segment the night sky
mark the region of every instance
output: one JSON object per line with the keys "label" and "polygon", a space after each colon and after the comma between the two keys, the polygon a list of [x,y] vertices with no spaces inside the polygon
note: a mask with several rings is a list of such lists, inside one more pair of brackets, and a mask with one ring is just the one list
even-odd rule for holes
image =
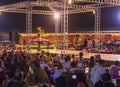
{"label": "night sky", "polygon": [[[26,16],[25,14],[13,13],[2,13],[0,16],[0,32],[4,31],[5,32],[10,32],[14,31],[19,32],[25,32],[26,26]],[[89,31],[94,31],[94,16],[92,12],[89,12],[85,13],[73,14],[69,15],[69,31],[72,32]],[[110,8],[106,8],[102,9],[101,18],[101,31],[111,31],[116,30],[117,32],[120,28],[120,7],[114,7]],[[39,15],[33,15],[33,20],[32,18],[33,22],[33,32],[37,32],[36,28],[39,26],[41,26],[45,31],[46,32],[54,32],[55,26],[54,28],[55,24],[54,26],[55,22],[53,21],[55,20],[53,16]],[[15,1],[11,0],[0,0],[0,5],[1,5],[5,3],[12,3],[16,1],[22,1],[23,0],[16,0]],[[23,1],[26,1],[24,0]]]}

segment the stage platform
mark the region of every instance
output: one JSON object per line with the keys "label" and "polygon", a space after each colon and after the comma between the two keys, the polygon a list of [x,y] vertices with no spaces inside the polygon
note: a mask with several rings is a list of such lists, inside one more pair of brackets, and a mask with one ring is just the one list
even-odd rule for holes
{"label": "stage platform", "polygon": [[[103,53],[92,53],[85,51],[87,50],[80,51],[82,50],[65,50],[67,51],[59,50],[52,49],[46,50],[44,48],[44,50],[49,52],[52,53],[59,54],[63,54],[65,52],[67,54],[75,54],[77,57],[79,54],[79,52],[83,52],[84,54],[84,58],[90,58],[90,56],[93,56],[99,54],[101,55],[101,59],[107,60],[110,61],[114,61],[119,60],[120,62],[120,54],[113,54],[105,53],[107,54]],[[34,53],[37,53],[37,50],[33,50],[30,52]]]}

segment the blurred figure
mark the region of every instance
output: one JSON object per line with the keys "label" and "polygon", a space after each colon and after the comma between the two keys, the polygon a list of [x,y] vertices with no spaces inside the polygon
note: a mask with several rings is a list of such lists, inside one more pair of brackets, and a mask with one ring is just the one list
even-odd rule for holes
{"label": "blurred figure", "polygon": [[76,62],[75,54],[72,54],[71,58],[71,62]]}
{"label": "blurred figure", "polygon": [[50,87],[49,84],[41,84],[43,85],[39,87]]}
{"label": "blurred figure", "polygon": [[77,79],[71,78],[73,79],[69,79],[68,82],[67,87],[77,87],[78,82]]}
{"label": "blurred figure", "polygon": [[78,82],[77,87],[89,87],[86,81],[86,78],[84,74],[80,73],[79,74],[78,72],[77,77]]}
{"label": "blurred figure", "polygon": [[83,43],[83,49],[85,49],[86,48],[88,44],[88,40],[86,38]]}
{"label": "blurred figure", "polygon": [[39,59],[40,61],[44,61],[46,64],[47,60],[46,57],[48,56],[46,55],[44,50],[42,50],[40,54]]}
{"label": "blurred figure", "polygon": [[40,63],[40,67],[43,69],[45,69],[45,67],[49,67],[45,62],[41,60],[39,63]]}
{"label": "blurred figure", "polygon": [[24,82],[22,73],[20,71],[16,71],[15,76],[8,82],[7,86],[4,87],[28,87],[26,83]]}
{"label": "blurred figure", "polygon": [[98,81],[102,79],[101,75],[102,76],[105,72],[106,73],[105,69],[103,67],[105,63],[105,61],[103,60],[99,60],[97,65],[96,65],[92,68],[90,77],[92,82],[93,82],[93,85]]}
{"label": "blurred figure", "polygon": [[95,64],[95,60],[94,56],[91,56],[90,59],[89,67],[92,68]]}
{"label": "blurred figure", "polygon": [[7,76],[5,70],[2,65],[2,61],[0,61],[0,87],[4,87],[5,84],[7,80]]}
{"label": "blurred figure", "polygon": [[35,63],[35,66],[33,70],[34,70],[34,75],[35,83],[46,83],[50,84],[50,82],[46,73],[45,70],[40,67],[39,63]]}
{"label": "blurred figure", "polygon": [[65,58],[64,68],[68,70],[69,70],[71,66],[71,62],[70,57],[68,54]]}
{"label": "blurred figure", "polygon": [[104,82],[104,87],[115,87],[116,83],[117,82],[114,83],[112,82],[111,77],[109,73],[104,73],[102,76],[103,84]]}
{"label": "blurred figure", "polygon": [[71,72],[75,72],[77,70],[76,66],[78,65],[74,62],[71,62],[71,66],[70,70]]}
{"label": "blurred figure", "polygon": [[67,87],[66,78],[63,76],[61,76],[57,78],[56,79],[55,87]]}
{"label": "blurred figure", "polygon": [[80,52],[79,55],[79,57],[77,61],[78,63],[77,67],[81,68],[82,66],[83,68],[84,60],[83,56],[84,56],[83,52]]}
{"label": "blurred figure", "polygon": [[64,71],[63,67],[61,63],[59,63],[54,72],[53,78],[54,80],[54,82],[56,82],[56,78],[57,78],[62,75],[62,74]]}
{"label": "blurred figure", "polygon": [[94,87],[115,87],[115,84],[112,82],[111,77],[109,73],[104,73],[102,76],[102,82],[100,79],[99,81],[95,83]]}
{"label": "blurred figure", "polygon": [[119,72],[120,66],[119,68],[120,62],[119,61],[115,61],[114,65],[111,65],[109,71],[110,74],[112,79],[118,79],[119,77]]}

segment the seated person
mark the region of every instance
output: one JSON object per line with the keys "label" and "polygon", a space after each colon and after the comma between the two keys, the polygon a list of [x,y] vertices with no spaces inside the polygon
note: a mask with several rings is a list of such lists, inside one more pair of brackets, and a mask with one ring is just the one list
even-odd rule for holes
{"label": "seated person", "polygon": [[100,79],[99,81],[95,83],[94,87],[115,87],[115,84],[111,81],[111,77],[109,73],[104,73],[102,76],[102,82]]}

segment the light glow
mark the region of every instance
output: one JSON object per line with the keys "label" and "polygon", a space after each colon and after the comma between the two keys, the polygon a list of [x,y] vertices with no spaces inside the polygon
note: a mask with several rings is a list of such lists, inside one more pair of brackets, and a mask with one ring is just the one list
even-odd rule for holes
{"label": "light glow", "polygon": [[120,12],[118,15],[119,21],[120,19]]}
{"label": "light glow", "polygon": [[92,10],[92,11],[95,16],[96,11],[95,13],[95,10]]}
{"label": "light glow", "polygon": [[71,4],[72,2],[72,0],[68,0],[68,4]]}
{"label": "light glow", "polygon": [[55,13],[54,17],[55,15],[55,19],[57,19],[61,16],[57,13]]}

